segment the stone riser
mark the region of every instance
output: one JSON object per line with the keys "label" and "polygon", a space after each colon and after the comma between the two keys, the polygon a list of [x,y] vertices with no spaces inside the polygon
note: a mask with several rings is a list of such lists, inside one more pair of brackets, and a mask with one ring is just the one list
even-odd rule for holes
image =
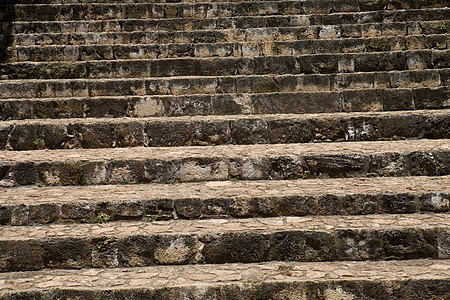
{"label": "stone riser", "polygon": [[[37,100],[32,98],[44,98],[79,97],[102,97],[139,96],[171,95],[175,96],[194,95],[198,97],[215,94],[268,93],[324,92],[350,90],[382,89],[403,89],[410,88],[414,89],[423,96],[420,90],[432,88],[440,88],[444,90],[450,83],[450,69],[442,69],[440,70],[401,71],[334,74],[283,75],[200,77],[144,78],[97,80],[56,80],[6,81],[0,82],[0,99],[16,100],[21,99],[35,101]],[[433,93],[428,90],[427,98],[431,98]],[[415,99],[415,103],[421,103],[425,100]],[[9,117],[5,113],[4,118]],[[442,103],[446,103],[444,98]]]}
{"label": "stone riser", "polygon": [[[441,176],[450,174],[450,151],[445,140],[422,140],[418,141],[384,142],[359,142],[304,144],[245,145],[186,147],[177,149],[169,148],[124,148],[30,151],[0,151],[0,184],[4,186],[41,184],[48,185],[118,184],[131,182],[142,183],[156,182],[160,183],[223,180],[237,179],[252,180],[318,178],[393,176]],[[348,149],[360,149],[355,152]]]}
{"label": "stone riser", "polygon": [[[335,39],[338,44],[340,39],[355,38],[368,38],[366,39],[397,37],[400,41],[409,39],[413,36],[420,36],[418,43],[422,39],[429,39],[425,35],[439,35],[446,34],[446,30],[442,30],[438,27],[446,20],[440,21],[404,23],[365,24],[345,25],[339,26],[335,25],[313,26],[256,28],[244,29],[227,29],[214,31],[208,30],[186,31],[142,31],[142,26],[137,26],[127,33],[123,27],[123,32],[79,33],[18,34],[13,36],[18,47],[52,45],[64,45],[68,47],[76,45],[87,45],[136,44],[159,45],[163,44],[216,43],[249,42],[286,41]],[[314,43],[321,43],[319,40]]]}
{"label": "stone riser", "polygon": [[90,148],[133,147],[140,146],[157,147],[198,146],[228,144],[267,144],[300,143],[330,141],[369,141],[425,138],[438,139],[450,138],[450,110],[436,113],[432,112],[388,113],[374,115],[366,114],[330,115],[326,116],[282,117],[225,118],[169,119],[144,119],[137,121],[103,119],[82,121],[76,120],[41,122],[35,121],[0,123],[0,150],[66,149],[75,147]]}
{"label": "stone riser", "polygon": [[387,5],[379,3],[373,6],[365,4],[355,0],[350,1],[346,0],[331,0],[318,2],[311,0],[301,1],[247,2],[201,3],[147,4],[139,3],[134,5],[126,4],[73,4],[15,5],[15,21],[56,21],[112,19],[116,18],[141,19],[182,18],[196,18],[201,19],[215,17],[270,15],[326,14],[332,12],[353,12],[378,10],[387,8],[391,10],[409,10],[413,9],[446,7],[448,3],[444,0],[422,1],[415,0],[401,1],[390,1]]}
{"label": "stone riser", "polygon": [[[4,227],[1,235],[14,237],[0,240],[0,271],[14,271],[37,270],[48,268],[58,268],[62,269],[87,268],[139,267],[157,265],[186,264],[196,264],[251,263],[273,261],[301,261],[305,262],[357,260],[377,260],[438,258],[443,259],[448,258],[448,225],[445,221],[449,214],[427,215],[376,215],[360,217],[288,217],[285,224],[280,218],[270,218],[259,221],[250,219],[190,221],[183,220],[146,222],[128,222],[100,224],[84,224],[19,227]],[[178,229],[191,229],[190,233],[180,233]],[[362,223],[363,228],[354,228],[355,224],[360,227]]]}
{"label": "stone riser", "polygon": [[105,60],[159,59],[185,57],[255,57],[279,55],[292,55],[346,53],[360,53],[425,49],[445,50],[449,48],[449,35],[435,35],[423,36],[416,36],[385,38],[375,38],[332,40],[277,41],[246,43],[216,43],[182,44],[138,45],[103,45],[81,46],[49,46],[17,47],[10,49],[12,55],[8,62],[44,61],[48,62],[57,61],[82,61]]}
{"label": "stone riser", "polygon": [[420,69],[438,69],[450,67],[449,56],[450,50],[418,50],[416,51],[399,51],[353,54],[328,54],[289,56],[273,56],[249,58],[184,58],[157,60],[127,60],[76,62],[64,62],[16,63],[0,65],[0,75],[5,79],[45,79],[104,78],[157,77],[176,76],[218,76],[241,75],[286,74],[311,74],[316,73],[329,74],[334,73],[415,70]]}
{"label": "stone riser", "polygon": [[[316,28],[307,30],[307,26],[326,25],[334,25],[341,28],[343,37],[354,37],[361,36],[363,31],[367,35],[376,34],[385,30],[391,30],[394,23],[407,22],[407,32],[417,34],[431,33],[438,34],[443,31],[448,32],[447,28],[441,29],[442,21],[450,19],[449,8],[430,9],[419,10],[383,11],[370,12],[325,14],[284,16],[236,17],[201,19],[191,19],[187,18],[177,19],[137,20],[132,19],[93,21],[37,22],[14,22],[13,33],[17,34],[30,33],[61,33],[112,32],[149,31],[154,35],[155,28],[162,31],[222,30],[227,29],[278,28],[300,26],[298,36],[303,35],[306,30],[307,36],[315,36]],[[344,24],[352,24],[347,26]]]}
{"label": "stone riser", "polygon": [[246,94],[167,96],[117,97],[36,99],[4,100],[0,101],[0,116],[6,120],[11,119],[62,118],[111,117],[195,116],[202,115],[272,114],[294,114],[317,113],[350,112],[367,112],[424,109],[441,109],[449,107],[449,92],[447,86],[442,88],[416,89],[400,89],[348,90],[341,92],[308,92],[286,93]]}
{"label": "stone riser", "polygon": [[403,213],[448,212],[450,202],[450,176],[438,177],[386,177],[260,181],[237,181],[160,184],[134,184],[118,185],[54,187],[28,186],[2,189],[0,196],[0,224],[5,225],[27,225],[51,223],[83,223],[97,221],[98,216],[108,216],[110,221],[121,220],[166,220],[175,218],[188,219],[272,217],[282,216],[345,215],[357,215],[390,213],[394,214]]}
{"label": "stone riser", "polygon": [[[377,297],[387,300],[400,300],[445,299],[448,295],[448,289],[449,283],[448,279],[421,279],[405,280],[394,279],[379,281],[374,281],[369,279],[359,280],[344,279],[340,280],[332,279],[319,282],[314,281],[304,282],[293,282],[291,276],[284,281],[251,283],[251,278],[248,283],[242,284],[230,283],[219,285],[202,284],[177,287],[164,287],[156,288],[140,287],[132,288],[125,286],[121,289],[104,289],[103,287],[90,290],[73,288],[45,289],[40,290],[11,292],[0,295],[0,300],[31,299],[38,299],[45,300],[60,299],[69,300],[74,298],[89,300],[118,299],[150,299],[159,300],[187,298],[193,300],[203,300],[207,297],[212,299],[225,300],[232,299],[243,300],[275,299],[279,295],[287,295],[298,298],[307,295],[309,300],[320,300],[332,296],[352,297],[356,295],[360,299],[371,299]],[[211,276],[206,272],[205,277]],[[240,273],[235,275],[239,277]],[[74,286],[78,284],[73,282]]]}
{"label": "stone riser", "polygon": [[[211,199],[188,198],[174,199],[146,199],[118,201],[113,200],[104,202],[80,200],[67,203],[40,203],[24,205],[0,204],[0,224],[16,226],[57,223],[95,223],[103,216],[107,216],[110,221],[129,220],[139,220],[145,222],[150,219],[165,220],[176,218],[185,219],[238,218],[255,218],[291,216],[385,214],[436,213],[449,212],[450,192],[428,192],[418,194],[412,193],[366,194],[362,193],[345,195],[298,195],[262,197],[255,196],[223,197],[219,196]],[[134,188],[142,186],[131,185],[127,189],[130,194],[134,194]],[[45,196],[45,188],[41,188],[34,193],[41,193]]]}

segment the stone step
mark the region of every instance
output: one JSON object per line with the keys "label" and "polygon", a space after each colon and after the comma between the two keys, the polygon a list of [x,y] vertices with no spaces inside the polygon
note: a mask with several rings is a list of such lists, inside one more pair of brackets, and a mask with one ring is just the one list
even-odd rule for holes
{"label": "stone step", "polygon": [[170,148],[150,147],[88,149],[54,150],[0,151],[0,186],[27,185],[69,185],[139,183],[159,183],[204,181],[237,179],[248,180],[355,177],[422,176],[442,176],[450,174],[450,143],[448,139],[430,140],[423,140],[323,143],[244,145],[195,146]]}
{"label": "stone step", "polygon": [[236,181],[139,185],[132,182],[126,185],[67,187],[26,187],[2,188],[0,196],[0,225],[28,225],[54,223],[94,223],[102,221],[136,220],[149,221],[176,219],[245,218],[290,216],[337,215],[350,215],[449,212],[450,190],[450,175],[440,177],[414,177],[323,179],[259,181]]}
{"label": "stone step", "polygon": [[356,260],[375,260],[442,259],[449,258],[450,243],[449,239],[450,223],[449,213],[441,214],[376,215],[354,216],[319,216],[252,219],[238,219],[178,220],[143,222],[107,222],[103,224],[58,224],[27,226],[0,226],[0,270],[4,272],[48,269],[108,268],[179,264],[196,264],[251,263],[271,261],[304,261],[308,262]]}
{"label": "stone step", "polygon": [[55,45],[76,46],[87,45],[118,45],[125,44],[130,46],[142,44],[147,45],[174,44],[205,43],[261,42],[280,41],[299,41],[316,39],[320,40],[325,39],[371,38],[396,37],[400,40],[408,39],[412,36],[420,36],[419,40],[427,37],[422,35],[447,35],[447,30],[440,27],[443,23],[450,23],[450,20],[437,20],[439,21],[419,22],[370,23],[366,24],[309,26],[286,27],[270,27],[238,29],[180,31],[142,31],[142,26],[130,27],[123,26],[120,32],[103,32],[99,33],[83,32],[70,33],[14,34],[15,43],[17,47]]}
{"label": "stone step", "polygon": [[[230,76],[204,76],[141,78],[113,79],[104,80],[100,79],[51,80],[5,80],[0,82],[0,99],[21,99],[75,97],[98,97],[174,95],[172,96],[250,93],[283,93],[306,92],[323,92],[347,90],[351,89],[355,90],[380,88],[389,89],[393,88],[397,89],[444,88],[450,85],[450,69],[446,68],[438,70],[430,69],[424,70],[356,73],[325,74],[289,75],[252,75],[242,76],[238,75]],[[416,100],[417,104],[424,101]],[[4,118],[8,117],[5,112]]]}
{"label": "stone step", "polygon": [[149,45],[145,44],[137,44],[131,45],[127,44],[77,45],[49,45],[27,46],[10,47],[11,57],[8,62],[23,62],[32,61],[36,62],[112,60],[153,59],[159,59],[185,57],[203,58],[208,57],[255,57],[281,55],[292,55],[346,53],[362,53],[425,49],[445,50],[449,48],[450,35],[446,34],[440,35],[416,35],[401,37],[349,38],[341,39],[319,39],[291,41],[232,42],[228,43],[202,43],[158,44]]}
{"label": "stone step", "polygon": [[0,99],[0,117],[6,120],[15,119],[40,119],[45,118],[58,119],[62,118],[119,117],[164,117],[210,115],[226,115],[293,114],[353,112],[367,112],[432,109],[450,109],[449,88],[445,86],[440,88],[393,89],[371,89],[363,90],[359,89],[330,92],[298,92],[209,95],[157,96],[81,97],[46,98],[36,99]]}
{"label": "stone step", "polygon": [[377,3],[377,5],[366,5],[356,0],[351,1],[345,0],[325,0],[320,2],[313,0],[298,1],[278,0],[279,1],[245,2],[241,1],[237,2],[173,3],[138,3],[134,4],[126,3],[90,3],[38,4],[14,4],[14,16],[16,21],[59,21],[82,20],[130,19],[190,18],[200,19],[219,17],[252,16],[277,15],[326,14],[338,12],[348,12],[375,11],[383,9],[394,10],[406,10],[430,8],[445,8],[448,4],[446,0],[416,0],[390,1],[386,6],[386,3]]}
{"label": "stone step", "polygon": [[448,260],[409,260],[405,261],[329,262],[288,262],[272,262],[251,264],[199,265],[177,266],[161,266],[133,268],[70,270],[49,270],[0,274],[0,300],[23,299],[63,299],[70,298],[99,300],[106,299],[191,299],[195,300],[216,299],[254,300],[259,299],[306,299],[306,294],[311,300],[328,299],[402,299],[406,300],[437,299],[445,299],[449,297],[450,276]]}
{"label": "stone step", "polygon": [[233,144],[237,145],[295,143],[331,141],[371,141],[425,138],[434,139],[450,139],[450,109],[436,111],[392,112],[372,113],[352,113],[308,115],[289,115],[231,116],[183,117],[131,119],[99,119],[31,120],[0,122],[0,150],[68,149],[77,148],[92,149],[96,148],[135,147],[140,146],[153,147],[198,146]]}
{"label": "stone step", "polygon": [[241,75],[288,74],[308,74],[319,73],[323,74],[357,72],[391,71],[450,68],[450,50],[412,50],[410,51],[401,51],[357,53],[319,54],[309,54],[294,56],[236,57],[190,58],[179,58],[144,60],[140,59],[130,60],[70,62],[22,62],[6,64],[0,64],[0,79],[63,79],[86,78],[94,79],[148,77],[185,76],[218,76]]}
{"label": "stone step", "polygon": [[[354,36],[359,34],[372,35],[378,32],[389,29],[391,23],[407,23],[407,32],[414,32],[418,34],[428,32],[436,33],[449,32],[444,22],[450,19],[450,8],[429,8],[427,9],[406,10],[362,12],[302,15],[226,17],[195,19],[197,18],[152,19],[140,20],[136,19],[69,21],[38,21],[26,22],[14,21],[12,33],[19,34],[42,33],[48,34],[53,33],[82,33],[93,32],[97,33],[108,32],[127,32],[138,31],[145,39],[145,31],[154,32],[156,28],[163,31],[184,31],[265,28],[294,27],[300,26],[304,29],[299,33],[313,31],[308,34],[314,34],[313,27],[308,30],[307,26],[330,25],[341,26],[344,35]],[[358,24],[362,24],[362,27],[353,27]],[[345,25],[353,25],[348,27]]]}

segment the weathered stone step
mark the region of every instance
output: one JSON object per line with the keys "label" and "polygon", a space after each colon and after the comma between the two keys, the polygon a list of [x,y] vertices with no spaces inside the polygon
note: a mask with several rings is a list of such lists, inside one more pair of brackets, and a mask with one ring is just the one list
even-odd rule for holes
{"label": "weathered stone step", "polygon": [[[409,36],[426,35],[440,35],[448,33],[446,29],[440,29],[441,25],[450,21],[441,20],[437,21],[423,22],[386,23],[343,25],[306,26],[288,27],[271,27],[239,29],[207,30],[183,31],[142,31],[142,25],[127,29],[124,25],[121,32],[83,33],[85,32],[69,33],[19,34],[14,35],[15,44],[20,47],[30,46],[59,45],[73,46],[80,45],[141,44],[152,45],[190,43],[227,43],[238,42],[289,41],[320,39],[361,38],[388,37],[397,37],[402,40]],[[133,31],[124,31],[131,28]]]}
{"label": "weathered stone step", "polygon": [[285,74],[306,74],[321,73],[325,74],[336,73],[363,72],[450,68],[450,50],[414,50],[410,51],[375,52],[369,53],[309,54],[294,56],[236,57],[188,58],[180,58],[145,60],[86,61],[80,62],[22,62],[6,64],[0,64],[0,79],[44,79],[105,78],[161,77],[170,76],[218,76],[241,75]]}
{"label": "weathered stone step", "polygon": [[49,270],[0,274],[0,300],[23,299],[65,299],[69,297],[92,300],[115,299],[190,299],[195,300],[216,299],[220,300],[301,299],[307,294],[310,300],[329,299],[372,299],[399,300],[446,299],[449,295],[450,281],[449,260],[406,260],[408,261],[344,262],[288,262],[272,262],[253,264],[200,265],[176,266],[162,266],[131,268],[71,270]]}
{"label": "weathered stone step", "polygon": [[[445,69],[437,70],[425,70],[330,74],[286,75],[210,76],[205,76],[142,78],[114,79],[105,80],[99,79],[79,79],[62,81],[58,80],[13,80],[0,82],[0,99],[19,99],[73,97],[136,96],[155,95],[196,95],[250,93],[278,93],[338,91],[350,89],[358,90],[363,89],[383,88],[387,89],[394,88],[442,88],[450,85],[450,69]],[[424,100],[415,99],[418,105]],[[5,110],[3,119],[8,117]]]}
{"label": "weathered stone step", "polygon": [[450,109],[439,111],[432,111],[365,113],[355,113],[308,115],[287,115],[191,117],[131,119],[99,119],[31,120],[0,122],[0,150],[14,150],[92,148],[130,147],[143,146],[152,147],[199,146],[229,144],[270,144],[333,141],[368,141],[428,138],[433,139],[450,139]]}
{"label": "weathered stone step", "polygon": [[191,3],[138,3],[134,4],[124,3],[85,3],[79,4],[75,3],[61,4],[14,4],[14,15],[16,21],[58,21],[81,20],[130,19],[188,18],[199,18],[224,17],[266,15],[281,15],[288,14],[292,15],[309,14],[326,14],[338,12],[350,12],[371,11],[383,9],[394,10],[405,10],[448,7],[447,0],[415,0],[393,1],[376,5],[366,5],[356,0],[351,1],[345,0],[327,0],[318,2],[314,0],[297,1],[280,0],[276,1],[248,2],[241,1],[237,2]]}
{"label": "weathered stone step", "polygon": [[50,185],[117,184],[131,182],[141,183],[154,182],[162,183],[241,179],[248,180],[355,177],[392,176],[441,176],[450,174],[450,140],[423,140],[360,142],[284,144],[199,146],[167,148],[149,147],[90,149],[13,151],[0,151],[0,186],[41,184]]}
{"label": "weathered stone step", "polygon": [[75,97],[28,99],[0,99],[0,117],[6,120],[14,119],[71,118],[102,117],[148,117],[167,116],[227,115],[290,114],[348,112],[369,112],[426,109],[442,109],[450,107],[449,94],[449,87],[436,88],[388,89],[381,87],[381,89],[359,89],[330,92],[297,92],[242,94],[163,96],[139,96],[101,97]]}
{"label": "weathered stone step", "polygon": [[284,55],[293,55],[343,53],[361,53],[425,49],[431,49],[444,50],[449,48],[450,35],[443,34],[439,35],[416,35],[401,37],[349,38],[341,39],[318,39],[290,41],[231,42],[227,43],[201,43],[157,44],[150,45],[144,44],[124,44],[116,45],[112,44],[94,45],[48,45],[11,47],[11,57],[8,62],[44,61],[48,62],[63,61],[77,61],[137,59],[159,59],[185,57],[250,57]]}
{"label": "weathered stone step", "polygon": [[449,212],[450,190],[450,176],[440,177],[413,177],[324,179],[268,181],[239,181],[137,185],[132,183],[120,186],[46,187],[21,187],[0,189],[0,225],[25,225],[74,222],[89,223],[102,221],[135,220],[147,221],[172,219],[241,218],[318,215],[359,215],[363,214]]}
{"label": "weathered stone step", "polygon": [[419,259],[423,258],[438,259],[449,258],[449,242],[450,220],[448,213],[442,214],[374,215],[356,216],[321,216],[250,219],[238,219],[178,220],[146,222],[108,222],[104,224],[58,224],[27,226],[0,226],[0,271],[14,271],[37,270],[48,268],[55,269],[133,267],[174,264],[193,264],[252,263],[268,261],[322,261]]}
{"label": "weathered stone step", "polygon": [[[136,38],[140,36],[145,37],[144,31],[154,32],[156,27],[158,30],[169,31],[215,30],[232,29],[273,28],[299,26],[304,28],[303,32],[308,31],[306,26],[329,25],[343,26],[343,33],[351,36],[359,34],[358,31],[364,32],[368,35],[390,28],[390,23],[402,23],[407,22],[407,28],[408,32],[422,33],[427,32],[439,33],[448,32],[444,22],[450,18],[450,8],[430,8],[428,9],[362,12],[303,15],[263,16],[256,16],[196,19],[196,18],[157,19],[149,20],[125,19],[116,20],[62,21],[52,21],[14,22],[12,32],[16,34],[43,33],[53,33],[122,32],[139,31]],[[362,27],[345,27],[346,24],[362,24]],[[314,26],[308,30],[313,32]]]}

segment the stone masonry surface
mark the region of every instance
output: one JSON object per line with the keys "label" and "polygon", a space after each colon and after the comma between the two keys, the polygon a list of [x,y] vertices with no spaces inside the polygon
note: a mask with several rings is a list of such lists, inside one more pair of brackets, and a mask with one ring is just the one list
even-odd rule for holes
{"label": "stone masonry surface", "polygon": [[65,300],[144,299],[167,300],[449,300],[450,296],[450,56],[449,40],[450,10],[448,0],[121,0],[2,0],[0,4],[0,300]]}

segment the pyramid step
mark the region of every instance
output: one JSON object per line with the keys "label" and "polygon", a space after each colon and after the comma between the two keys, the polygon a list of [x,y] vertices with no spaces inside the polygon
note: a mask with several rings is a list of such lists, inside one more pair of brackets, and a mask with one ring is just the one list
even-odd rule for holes
{"label": "pyramid step", "polygon": [[68,118],[107,117],[144,117],[167,116],[227,115],[292,114],[354,112],[369,112],[426,109],[442,109],[450,107],[448,86],[439,88],[389,89],[348,90],[329,92],[298,92],[237,94],[165,96],[135,96],[70,98],[16,99],[0,99],[0,117],[5,119]]}
{"label": "pyramid step", "polygon": [[[80,46],[64,45],[48,45],[12,47],[9,62],[44,61],[48,62],[55,61],[77,61],[137,59],[157,59],[184,57],[251,57],[281,55],[291,55],[349,53],[355,53],[426,49],[444,50],[449,48],[450,35],[442,34],[440,35],[416,35],[400,37],[353,38],[291,41],[232,42],[228,43],[166,44],[149,45],[141,44],[129,45],[125,44],[119,45],[84,45]],[[341,69],[346,68],[342,65]]]}
{"label": "pyramid step", "polygon": [[0,65],[0,78],[5,79],[38,79],[111,78],[151,77],[180,76],[226,76],[233,75],[294,74],[306,74],[321,73],[326,74],[337,73],[362,72],[448,68],[449,64],[450,50],[415,50],[411,51],[399,51],[345,54],[316,54],[292,56],[274,56],[237,58],[233,57],[189,58],[180,58],[145,60],[88,61],[82,62],[22,62]]}
{"label": "pyramid step", "polygon": [[307,14],[326,14],[334,12],[350,12],[371,11],[383,9],[396,10],[405,10],[429,8],[442,8],[448,5],[447,0],[419,0],[390,1],[388,5],[381,3],[373,6],[354,0],[350,2],[346,0],[330,0],[318,2],[314,0],[297,1],[277,0],[279,1],[246,2],[182,3],[140,3],[132,4],[112,3],[86,3],[78,4],[74,3],[62,4],[18,4],[14,5],[15,21],[55,21],[113,19],[121,18],[136,19],[183,18],[196,18],[201,19],[215,17],[249,16],[262,15],[279,15],[290,14],[294,15]]}
{"label": "pyramid step", "polygon": [[0,300],[23,299],[63,299],[68,298],[100,300],[105,299],[193,299],[197,300],[214,299],[231,299],[240,300],[273,299],[286,296],[278,299],[301,299],[306,295],[312,300],[327,299],[402,299],[406,300],[435,299],[445,299],[449,297],[450,277],[450,265],[448,260],[406,260],[408,261],[344,262],[307,262],[303,263],[291,262],[272,262],[251,264],[199,265],[171,266],[162,266],[133,268],[70,270],[50,270],[0,274]]}
{"label": "pyramid step", "polygon": [[439,259],[449,258],[449,242],[450,220],[448,213],[442,214],[375,215],[355,216],[319,216],[229,220],[223,219],[151,221],[145,222],[107,222],[103,224],[59,224],[27,226],[4,226],[0,228],[0,271],[14,271],[37,270],[45,268],[60,268],[64,269],[87,268],[138,267],[156,265],[179,264],[195,264],[252,263],[270,261],[341,261],[346,260]]}
{"label": "pyramid step", "polygon": [[409,36],[425,35],[438,35],[445,34],[446,30],[439,28],[444,23],[450,23],[450,21],[440,20],[427,22],[377,23],[345,25],[300,26],[294,27],[271,27],[239,29],[181,31],[152,31],[148,30],[142,31],[144,25],[137,23],[135,27],[123,23],[120,32],[109,32],[105,27],[104,32],[96,33],[78,31],[74,33],[54,33],[18,34],[14,35],[15,44],[19,46],[48,45],[92,45],[125,44],[145,44],[149,45],[191,43],[220,43],[241,42],[284,41],[289,41],[319,39],[324,39],[390,37],[395,36],[404,39]]}
{"label": "pyramid step", "polygon": [[[391,23],[408,22],[407,30],[418,34],[428,32],[439,33],[448,32],[446,28],[442,27],[444,21],[449,19],[450,8],[430,8],[429,9],[382,11],[351,13],[316,14],[308,15],[261,16],[205,18],[200,19],[192,18],[158,19],[139,20],[135,19],[71,21],[52,21],[14,22],[12,32],[17,34],[42,33],[56,33],[121,32],[140,31],[134,39],[137,40],[139,36],[145,38],[145,31],[155,32],[155,28],[165,31],[217,30],[232,29],[271,28],[302,26],[303,30],[298,33],[313,31],[308,35],[315,35],[313,26],[309,31],[306,26],[327,25],[343,26],[344,35],[356,36],[364,31],[366,35],[371,35],[389,28]],[[364,24],[360,27],[346,27],[345,24]]]}
{"label": "pyramid step", "polygon": [[[33,101],[33,98],[93,97],[142,96],[171,95],[175,96],[192,95],[232,94],[241,93],[284,93],[307,92],[321,92],[351,90],[362,90],[378,88],[388,89],[392,88],[399,89],[411,88],[415,89],[444,88],[450,84],[450,69],[445,68],[438,70],[433,69],[404,71],[374,72],[354,73],[328,74],[286,75],[253,75],[241,76],[237,75],[227,76],[203,76],[143,78],[112,79],[104,80],[100,79],[56,80],[5,80],[0,82],[0,99],[25,99]],[[423,101],[416,99],[417,106]],[[8,117],[5,112],[3,119]]]}
{"label": "pyramid step", "polygon": [[158,182],[187,182],[238,179],[249,180],[353,177],[396,176],[441,176],[450,174],[450,140],[426,140],[391,141],[326,143],[204,146],[192,147],[158,148],[143,147],[90,149],[13,151],[0,151],[0,186],[22,185],[65,185],[139,183]]}
{"label": "pyramid step", "polygon": [[194,145],[199,146],[229,144],[270,144],[333,141],[364,141],[426,138],[437,139],[450,139],[450,109],[436,111],[364,113],[353,113],[309,115],[227,116],[188,117],[128,119],[80,119],[21,121],[0,122],[0,150],[22,150],[45,149],[132,147],[140,146],[157,147],[187,146]]}
{"label": "pyramid step", "polygon": [[449,212],[450,190],[450,175],[440,177],[413,177],[324,179],[260,181],[236,181],[139,185],[132,184],[116,186],[50,187],[28,187],[2,188],[0,196],[0,224],[5,225],[28,225],[52,223],[70,223],[74,222],[89,223],[101,221],[136,220],[148,221],[178,218],[183,219],[276,217],[281,216],[348,215]]}

